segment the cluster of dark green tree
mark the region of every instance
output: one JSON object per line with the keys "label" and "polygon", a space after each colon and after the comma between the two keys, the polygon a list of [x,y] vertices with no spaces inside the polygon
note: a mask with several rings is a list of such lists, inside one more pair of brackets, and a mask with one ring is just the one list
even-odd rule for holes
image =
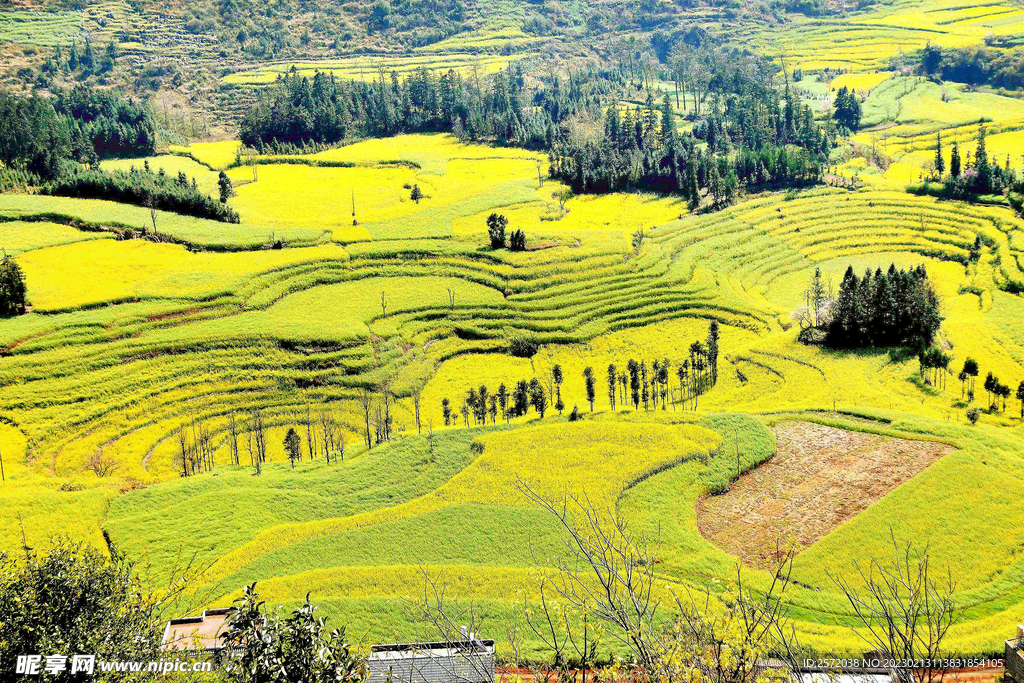
{"label": "cluster of dark green tree", "polygon": [[887,272],[878,269],[873,273],[868,269],[862,278],[856,275],[851,266],[846,271],[835,300],[831,303],[825,344],[837,348],[846,348],[876,346],[907,346],[917,349],[927,349],[932,343],[942,321],[938,298],[929,280],[924,266],[903,270],[891,265]]}
{"label": "cluster of dark green tree", "polygon": [[1006,49],[994,49],[982,46],[951,48],[944,48],[930,44],[921,51],[917,67],[919,72],[924,75],[937,77],[941,79],[974,85],[988,85],[1010,89],[1024,88],[1024,48]]}
{"label": "cluster of dark green tree", "polygon": [[400,133],[450,131],[467,140],[483,139],[532,148],[547,148],[552,144],[560,121],[599,101],[596,91],[609,88],[613,75],[599,70],[569,77],[568,82],[554,76],[547,85],[527,95],[524,76],[519,66],[511,66],[485,79],[464,76],[452,69],[438,74],[422,68],[400,78],[394,71],[369,82],[344,80],[319,72],[311,78],[289,73],[264,91],[259,102],[240,122],[240,138],[244,144],[260,149],[268,147],[283,150],[312,145],[331,144],[354,138],[388,136]]}
{"label": "cluster of dark green tree", "polygon": [[507,246],[510,251],[525,251],[526,247],[526,237],[524,231],[520,229],[513,230],[506,239],[506,232],[508,225],[507,218],[502,214],[492,213],[488,217],[486,222],[491,246],[495,249],[505,248]]}
{"label": "cluster of dark green tree", "polygon": [[843,86],[836,94],[833,104],[834,110],[833,118],[841,131],[848,134],[855,131],[859,128],[862,114],[860,102],[855,91]]}
{"label": "cluster of dark green tree", "polygon": [[91,164],[103,158],[151,155],[154,151],[156,140],[153,121],[144,107],[116,94],[96,91],[82,86],[66,91],[59,91],[49,98],[39,96],[21,97],[0,91],[0,160],[8,167],[25,169],[46,178],[59,174],[67,161]]}
{"label": "cluster of dark green tree", "polygon": [[5,256],[0,263],[0,316],[10,316],[25,313],[27,303],[26,296],[27,290],[22,271],[19,265],[9,256]]}
{"label": "cluster of dark green tree", "polygon": [[82,46],[73,40],[69,47],[55,46],[39,65],[38,71],[31,66],[26,66],[19,70],[18,75],[23,82],[54,90],[58,89],[57,83],[61,81],[81,82],[95,76],[100,82],[107,78],[114,69],[119,55],[118,43],[112,39],[104,47],[95,47],[88,36]]}
{"label": "cluster of dark green tree", "polygon": [[[629,359],[621,372],[615,364],[609,364],[606,375],[607,393],[610,409],[631,404],[636,411],[643,405],[644,410],[667,409],[667,404],[697,407],[697,399],[717,383],[720,333],[718,321],[711,321],[705,342],[695,341],[689,346],[689,356],[674,364],[679,390],[676,395],[671,361],[654,359],[651,363]],[[446,426],[457,425],[461,416],[465,426],[487,424],[488,416],[494,425],[499,417],[507,423],[513,418],[527,415],[531,408],[542,418],[551,405],[561,414],[565,408],[561,392],[564,376],[562,366],[554,364],[543,382],[536,377],[518,381],[510,393],[503,382],[493,394],[485,385],[468,389],[460,407],[454,407],[449,397],[442,398],[441,407]],[[596,401],[597,379],[592,367],[588,366],[582,372],[586,398],[592,413]],[[570,420],[579,415],[575,405]]]}
{"label": "cluster of dark green tree", "polygon": [[603,133],[597,141],[566,137],[553,145],[551,175],[569,184],[574,192],[607,192],[637,189],[684,195],[692,209],[699,205],[705,192],[715,206],[729,202],[743,186],[758,187],[811,184],[820,178],[823,160],[834,145],[836,131],[830,126],[822,127],[814,120],[811,110],[788,90],[783,94],[737,72],[721,86],[708,115],[695,124],[692,133],[680,133],[670,97],[666,94],[658,107],[649,95],[646,104],[620,114],[618,103],[608,107],[603,118]]}
{"label": "cluster of dark green tree", "polygon": [[986,132],[983,124],[979,124],[974,154],[963,158],[958,142],[954,141],[950,151],[950,159],[947,173],[943,143],[940,132],[936,134],[936,140],[934,162],[936,176],[942,183],[942,191],[945,195],[958,198],[966,198],[972,195],[989,194],[1020,193],[1024,192],[1024,177],[1020,177],[1011,167],[1008,155],[1003,166],[988,157],[986,142]]}

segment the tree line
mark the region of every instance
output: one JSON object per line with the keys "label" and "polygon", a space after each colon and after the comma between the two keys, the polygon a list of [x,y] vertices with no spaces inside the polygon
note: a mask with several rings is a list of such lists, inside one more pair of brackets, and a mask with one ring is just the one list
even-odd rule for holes
{"label": "tree line", "polygon": [[[610,410],[631,405],[634,410],[666,410],[670,402],[674,410],[678,406],[697,408],[699,396],[711,389],[717,383],[720,334],[718,321],[711,321],[705,341],[694,341],[688,349],[688,356],[674,363],[667,358],[650,361],[629,359],[622,370],[614,363],[608,365],[605,376],[606,394]],[[543,379],[519,380],[510,391],[503,381],[494,392],[485,385],[467,389],[459,405],[446,396],[440,402],[445,426],[457,426],[461,420],[465,427],[497,423],[499,418],[508,424],[514,418],[528,415],[531,409],[542,419],[551,407],[562,414],[566,407],[560,392],[565,378],[561,364],[554,364]],[[586,399],[591,413],[596,408],[598,379],[592,367],[587,365],[582,373]],[[574,406],[570,414],[570,421],[579,418],[578,406]]]}
{"label": "tree line", "polygon": [[262,92],[259,101],[240,122],[240,138],[248,147],[286,151],[312,145],[334,144],[361,137],[380,137],[413,132],[451,132],[465,140],[488,140],[532,148],[547,148],[553,140],[557,123],[597,102],[593,90],[602,88],[603,72],[594,72],[593,82],[582,76],[570,76],[567,84],[555,77],[549,90],[540,90],[528,99],[522,67],[513,65],[484,79],[464,76],[452,68],[437,74],[423,67],[404,76],[381,71],[371,82],[341,79],[318,71],[311,78],[297,73],[286,74]]}
{"label": "tree line", "polygon": [[[59,196],[102,199],[237,224],[240,220],[238,213],[228,206],[225,197],[221,200],[215,199],[199,190],[194,178],[190,181],[183,172],[174,177],[166,175],[162,168],[155,173],[148,170],[148,163],[144,169],[132,168],[126,171],[106,171],[95,167],[73,166],[40,187],[42,193]],[[153,231],[159,230],[154,221]]]}
{"label": "tree line", "polygon": [[[571,185],[576,193],[640,189],[684,195],[694,207],[705,192],[715,206],[729,201],[743,188],[815,183],[837,135],[834,122],[818,125],[811,109],[787,85],[783,93],[771,85],[760,63],[708,48],[687,58],[689,66],[672,72],[677,84],[674,109],[668,93],[657,103],[649,89],[646,102],[620,113],[619,100],[628,87],[624,73],[598,68],[584,69],[568,75],[534,75],[539,84],[528,88],[521,67],[515,64],[485,79],[465,77],[453,69],[437,75],[424,68],[403,76],[381,71],[375,81],[347,81],[317,71],[312,77],[287,73],[261,95],[260,101],[243,119],[239,135],[244,143],[260,150],[286,151],[328,145],[359,137],[379,137],[408,132],[450,132],[467,141],[484,140],[548,151],[552,158],[550,175]],[[678,125],[680,102],[686,107],[686,93],[692,94],[692,132],[681,132]],[[600,133],[594,136],[579,122],[593,119]]]}

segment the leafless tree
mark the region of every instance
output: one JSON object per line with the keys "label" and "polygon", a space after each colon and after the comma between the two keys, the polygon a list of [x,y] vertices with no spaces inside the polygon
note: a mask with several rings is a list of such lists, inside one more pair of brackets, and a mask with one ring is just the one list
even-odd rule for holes
{"label": "leafless tree", "polygon": [[[446,644],[452,656],[436,657],[429,651],[421,653],[430,657],[431,661],[439,664],[451,678],[469,683],[482,680],[492,680],[494,676],[493,657],[486,656],[486,646],[479,637],[480,621],[473,602],[460,602],[446,597],[443,576],[432,576],[426,569],[421,569],[424,577],[424,588],[422,598],[415,608],[418,613],[413,615],[429,630],[425,637],[431,642]],[[520,640],[517,623],[506,624],[506,641],[513,654],[512,660],[517,664],[519,660]]]}
{"label": "leafless tree", "polygon": [[313,432],[314,426],[310,404],[307,401],[305,408],[305,413],[302,423],[305,428],[308,454],[311,461],[314,459],[315,451],[315,440]]}
{"label": "leafless tree", "polygon": [[229,416],[229,445],[231,464],[238,465],[239,463],[238,425],[235,411],[232,411]]}
{"label": "leafless tree", "polygon": [[262,411],[261,409],[257,408],[251,411],[248,427],[250,455],[254,461],[257,475],[262,473],[262,465],[266,460],[266,428]]}
{"label": "leafless tree", "polygon": [[421,393],[421,389],[414,390],[412,395],[417,432],[418,434],[422,434],[420,411]]}
{"label": "leafless tree", "polygon": [[631,533],[620,515],[613,510],[606,513],[597,510],[586,496],[567,496],[557,505],[550,502],[520,480],[518,489],[536,504],[551,513],[568,534],[569,559],[559,559],[554,563],[559,575],[550,585],[563,599],[579,612],[588,612],[596,619],[614,626],[610,634],[631,651],[637,663],[644,667],[654,667],[660,656],[655,616],[661,603],[653,595],[655,556],[646,538]]}
{"label": "leafless tree", "polygon": [[[900,683],[940,683],[949,671],[944,662],[943,639],[962,616],[964,610],[953,602],[956,585],[949,570],[937,578],[933,578],[927,545],[922,551],[915,550],[910,542],[901,546],[890,528],[893,556],[887,560],[871,559],[866,568],[855,563],[855,580],[829,574],[832,580],[847,598],[862,628],[854,632],[870,646],[898,665],[892,668]],[[919,667],[913,663],[925,663]]]}
{"label": "leafless tree", "polygon": [[189,452],[189,448],[187,440],[187,436],[184,429],[180,429],[177,434],[178,439],[179,451],[178,458],[180,462],[182,470],[182,476],[186,477],[190,475],[189,462],[190,464]]}
{"label": "leafless tree", "polygon": [[99,447],[90,459],[87,466],[98,477],[104,477],[108,476],[117,470],[119,466],[117,462],[105,457],[102,447]]}
{"label": "leafless tree", "polygon": [[734,590],[723,599],[725,610],[713,609],[712,601],[719,599],[708,591],[675,597],[673,627],[667,631],[661,626],[665,620],[656,617],[663,603],[654,590],[656,559],[652,544],[643,535],[632,532],[614,507],[606,511],[597,510],[586,496],[567,496],[555,505],[520,481],[519,488],[531,501],[553,514],[568,536],[566,559],[555,560],[556,577],[541,583],[541,619],[528,623],[535,632],[548,634],[541,639],[566,661],[570,656],[584,669],[593,659],[587,621],[558,618],[546,607],[548,586],[578,614],[610,627],[608,634],[629,649],[645,680],[689,680],[697,672],[710,683],[765,683],[776,675],[766,672],[762,658],[770,652],[785,662],[777,677],[783,680],[803,656],[784,608],[784,595],[790,579],[793,552],[787,552],[767,589],[756,592],[745,589],[739,565]]}
{"label": "leafless tree", "polygon": [[334,451],[335,428],[333,418],[329,410],[325,409],[321,409],[319,419],[322,452],[327,463],[329,464],[331,455]]}
{"label": "leafless tree", "polygon": [[359,395],[359,402],[363,412],[364,422],[364,440],[368,449],[372,447],[372,443],[370,427],[373,402],[373,392],[367,387],[361,387]]}

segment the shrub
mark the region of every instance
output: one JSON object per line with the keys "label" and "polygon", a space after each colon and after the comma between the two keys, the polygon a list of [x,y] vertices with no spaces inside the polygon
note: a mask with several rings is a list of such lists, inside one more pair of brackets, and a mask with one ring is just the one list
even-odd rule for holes
{"label": "shrub", "polygon": [[529,358],[535,355],[539,347],[539,345],[535,339],[515,336],[510,339],[509,348],[511,355],[522,358]]}
{"label": "shrub", "polygon": [[[29,654],[94,654],[97,660],[154,660],[160,658],[160,602],[144,590],[132,564],[114,549],[110,557],[84,544],[58,540],[45,554],[29,550],[17,561],[6,553],[0,553],[0,621],[0,678],[13,681],[17,656]],[[132,673],[103,680],[132,680]]]}
{"label": "shrub", "polygon": [[976,407],[967,408],[966,415],[967,418],[972,425],[975,425],[978,421],[980,417],[980,410]]}
{"label": "shrub", "polygon": [[260,601],[254,583],[245,587],[243,596],[237,599],[227,622],[226,643],[230,646],[224,668],[227,680],[239,683],[283,683],[294,681],[353,683],[365,679],[365,669],[361,660],[354,655],[345,639],[345,629],[328,631],[323,618],[315,615],[316,607],[310,603],[308,593],[305,603],[284,619],[276,612],[267,612],[264,602]]}

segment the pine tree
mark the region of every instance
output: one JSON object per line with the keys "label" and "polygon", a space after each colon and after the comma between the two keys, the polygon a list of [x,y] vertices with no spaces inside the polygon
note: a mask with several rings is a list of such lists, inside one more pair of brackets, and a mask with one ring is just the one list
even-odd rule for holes
{"label": "pine tree", "polygon": [[950,176],[953,178],[959,178],[961,171],[961,161],[958,144],[955,140],[951,149],[950,170]]}
{"label": "pine tree", "polygon": [[585,386],[587,399],[590,405],[590,411],[593,413],[596,394],[595,389],[595,379],[592,367],[588,366],[584,369],[583,373],[585,380]]}
{"label": "pine tree", "polygon": [[228,175],[222,170],[219,172],[218,181],[219,195],[221,203],[226,203],[233,193],[233,185]]}
{"label": "pine tree", "polygon": [[974,168],[977,174],[975,181],[975,191],[982,194],[986,194],[992,192],[992,169],[988,159],[986,144],[986,133],[983,124],[978,131],[976,152],[974,158]]}
{"label": "pine tree", "polygon": [[934,166],[939,180],[943,177],[945,170],[945,164],[942,146],[941,133],[936,133],[936,144],[935,159]]}

